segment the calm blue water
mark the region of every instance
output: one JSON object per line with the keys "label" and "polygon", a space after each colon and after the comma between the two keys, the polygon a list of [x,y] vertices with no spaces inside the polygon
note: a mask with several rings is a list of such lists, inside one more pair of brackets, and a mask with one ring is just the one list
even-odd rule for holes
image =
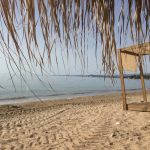
{"label": "calm blue water", "polygon": [[[54,76],[44,76],[46,77],[41,76],[39,80],[37,77],[29,78],[25,78],[25,81],[22,79],[16,77],[14,78],[15,88],[14,87],[11,80],[7,77],[5,75],[1,76],[1,80],[0,85],[5,88],[0,88],[0,104],[3,103],[10,103],[15,101],[20,102],[29,100],[34,99],[38,100],[38,98],[42,99],[46,99],[63,98],[63,97],[68,98],[73,96],[92,95],[97,95],[102,93],[116,91],[120,91],[121,89],[120,83],[120,79],[116,79],[113,81],[115,81],[114,85],[113,85],[111,80],[107,78],[104,80],[104,78],[90,77],[74,77]],[[127,90],[140,89],[141,87],[140,80],[128,79],[125,80],[126,88]],[[146,88],[150,88],[150,80],[145,80],[146,86]]]}

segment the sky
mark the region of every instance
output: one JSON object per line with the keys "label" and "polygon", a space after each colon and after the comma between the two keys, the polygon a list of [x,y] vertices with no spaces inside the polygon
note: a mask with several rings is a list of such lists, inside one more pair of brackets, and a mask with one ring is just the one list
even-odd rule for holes
{"label": "sky", "polygon": [[[49,66],[47,62],[44,69],[46,73],[53,74],[103,74],[102,60],[102,56],[101,51],[102,53],[102,48],[100,42],[98,43],[97,60],[97,62],[95,58],[95,53],[92,52],[94,52],[93,49],[95,49],[95,40],[92,36],[91,37],[92,33],[89,33],[88,44],[88,62],[86,58],[86,66],[83,71],[83,67],[81,65],[80,60],[78,57],[75,64],[75,61],[74,56],[70,54],[68,60],[66,56],[65,46],[57,44],[57,51],[53,50],[52,51],[52,66]],[[0,51],[0,61],[1,67],[0,74],[4,73],[7,74],[8,74],[8,68],[4,57],[2,53]],[[115,15],[118,16],[119,13],[121,8],[121,1],[119,0],[114,1],[116,2],[115,7],[116,7],[115,11]],[[117,48],[120,48],[119,42],[119,38],[117,32],[118,32],[117,25],[117,19],[116,21],[116,25],[115,29],[116,35],[116,40]],[[122,43],[122,46],[126,46],[131,45],[131,40],[128,39],[131,39],[127,37]],[[43,44],[40,32],[38,32],[38,37],[40,42],[39,44],[41,49],[43,48]],[[39,67],[34,66],[35,70],[36,73],[37,71],[37,74],[41,74],[41,71]],[[148,68],[150,68],[148,62],[147,64],[144,69],[145,69],[146,73],[150,71]],[[25,46],[25,43],[22,43],[22,48],[25,52],[27,55],[27,50]],[[58,65],[57,67],[56,58],[56,54],[57,56]],[[118,70],[114,73],[118,74]],[[7,34],[7,30],[2,32],[6,32]],[[0,47],[1,50],[3,48],[1,47]],[[62,56],[63,54],[63,58],[62,60]],[[14,66],[14,70],[16,69]],[[28,71],[29,71],[28,67],[27,70]]]}

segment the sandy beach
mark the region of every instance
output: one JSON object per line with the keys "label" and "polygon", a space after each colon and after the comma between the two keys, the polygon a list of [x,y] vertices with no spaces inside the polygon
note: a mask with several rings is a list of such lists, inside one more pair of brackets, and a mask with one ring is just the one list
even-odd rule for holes
{"label": "sandy beach", "polygon": [[[47,101],[43,103],[39,102],[0,106],[0,150],[22,150],[20,149],[29,150],[143,150],[150,150],[150,112],[122,111],[122,103],[120,93],[115,94],[106,95],[98,96],[92,96],[76,98],[68,100],[59,100]],[[141,101],[142,97],[141,93],[129,93],[127,96],[128,100],[131,101],[137,100]],[[150,100],[150,94],[148,94],[148,100]]]}

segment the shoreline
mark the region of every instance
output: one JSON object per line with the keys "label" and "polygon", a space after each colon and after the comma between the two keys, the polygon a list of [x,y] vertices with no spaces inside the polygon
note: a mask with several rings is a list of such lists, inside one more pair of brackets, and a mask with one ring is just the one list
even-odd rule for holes
{"label": "shoreline", "polygon": [[[15,107],[13,108],[20,106],[34,107],[34,106],[38,107],[40,106],[44,107],[46,106],[51,107],[51,103],[53,105],[72,104],[80,102],[81,104],[81,99],[83,100],[83,104],[86,98],[86,100],[88,99],[103,98],[107,98],[105,99],[112,97],[110,96],[114,97],[114,96],[120,99],[120,100],[122,104],[122,100],[121,91],[110,91],[112,92],[101,93],[95,94],[97,95],[91,94],[93,95],[81,95],[69,97],[64,97],[49,99],[49,98],[42,100],[37,99],[33,98],[33,99],[29,101],[29,98],[28,100],[26,99],[20,101],[20,99],[17,101],[10,103],[0,103],[0,110],[3,107]],[[141,97],[139,101],[141,101],[143,100],[142,91],[140,90],[127,90],[126,97],[127,95],[127,101],[133,96],[139,96]],[[149,96],[150,94],[150,90],[147,90],[147,96]],[[111,102],[111,99],[110,100]]]}
{"label": "shoreline", "polygon": [[[73,93],[67,94],[63,93],[63,94],[54,95],[39,97],[38,96],[36,97],[32,96],[34,97],[18,97],[8,98],[0,99],[0,106],[3,105],[7,105],[20,104],[24,103],[37,102],[44,101],[42,102],[49,101],[58,100],[71,99],[83,97],[94,96],[101,96],[106,95],[117,94],[121,93],[121,90],[113,90],[115,91],[111,90],[113,91],[98,91],[94,92],[78,93]],[[132,93],[139,92],[142,90],[140,89],[129,89],[131,90],[127,90],[126,89],[127,93]],[[147,89],[147,91],[148,93],[150,89]]]}

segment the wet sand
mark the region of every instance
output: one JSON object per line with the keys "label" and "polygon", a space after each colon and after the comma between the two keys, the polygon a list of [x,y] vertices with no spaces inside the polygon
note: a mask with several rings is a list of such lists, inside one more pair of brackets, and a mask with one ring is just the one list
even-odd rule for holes
{"label": "wet sand", "polygon": [[[120,93],[115,94],[106,95],[100,96],[92,96],[76,98],[68,100],[61,100],[45,101],[44,103],[38,102],[0,106],[0,150],[6,149],[7,150],[22,150],[20,149],[29,150],[96,150],[142,150],[140,149],[149,150],[150,148],[150,112],[149,112],[122,111],[122,103]],[[127,97],[130,102],[137,100],[142,101],[141,93],[130,93]],[[150,94],[148,94],[148,99],[150,102]]]}

